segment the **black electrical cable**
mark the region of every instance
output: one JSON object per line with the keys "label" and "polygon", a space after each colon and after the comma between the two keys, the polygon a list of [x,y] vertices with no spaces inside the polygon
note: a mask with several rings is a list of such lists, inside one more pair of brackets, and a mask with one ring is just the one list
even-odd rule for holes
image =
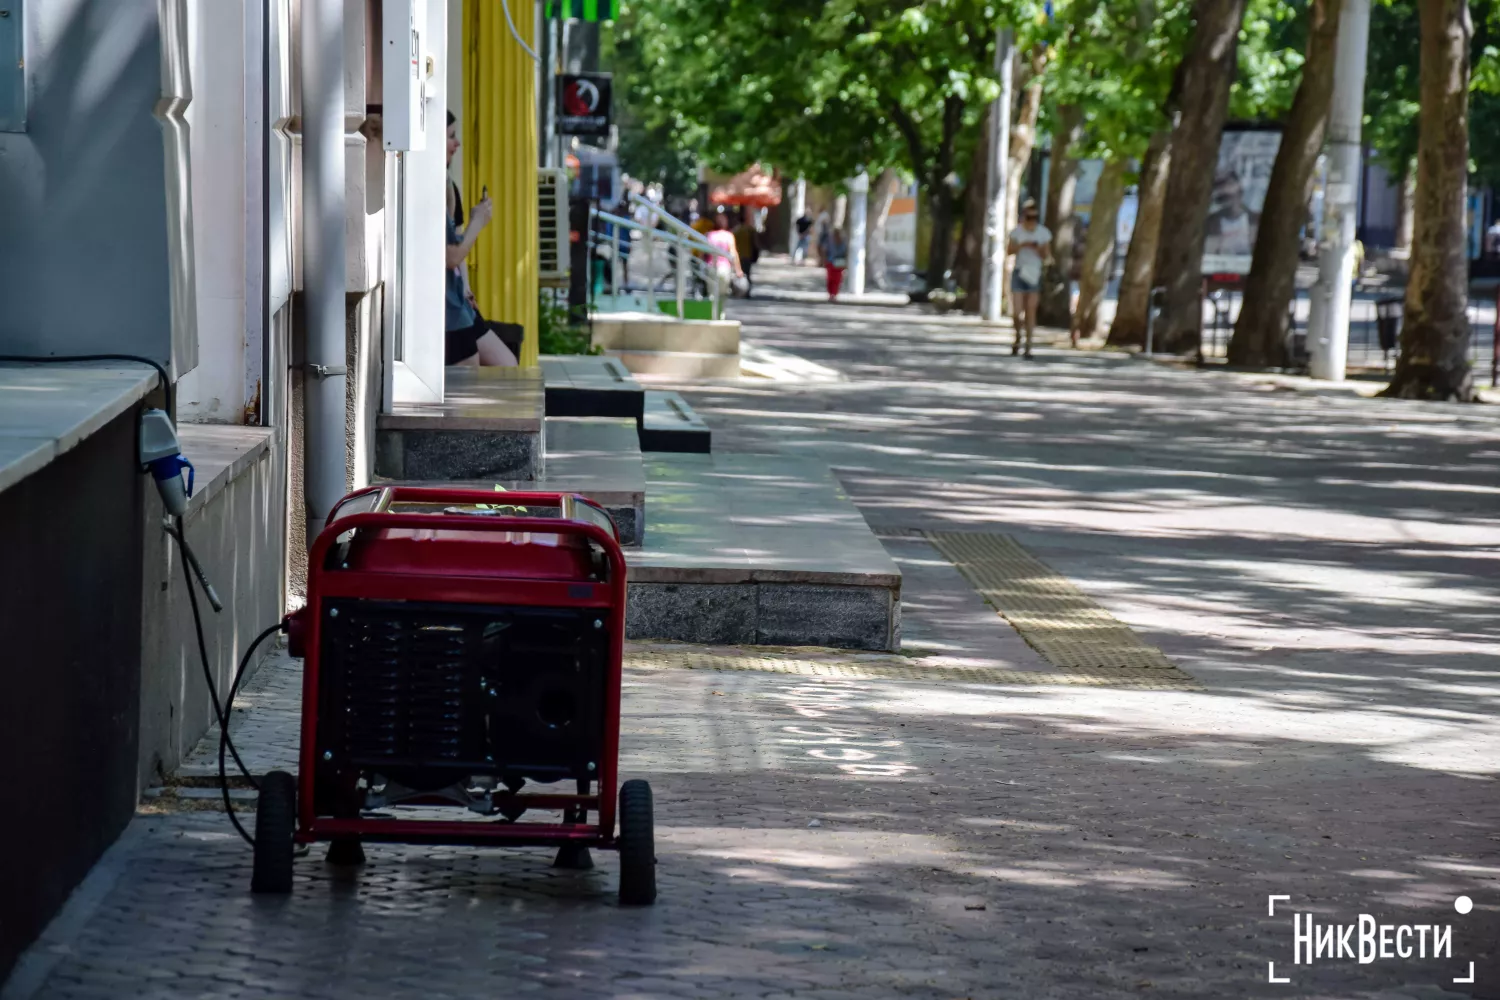
{"label": "black electrical cable", "polygon": [[[216,720],[222,729],[226,728],[225,708],[221,706],[216,685],[212,675],[191,566],[192,559],[185,541],[183,519],[179,516],[176,520],[176,535],[183,574],[193,615],[196,636],[202,666]],[[231,752],[240,770],[248,776],[249,772],[237,752],[231,745]]]}
{"label": "black electrical cable", "polygon": [[[253,846],[253,837],[247,836],[243,827],[239,822],[230,797],[226,769],[226,749],[234,753],[233,743],[227,725],[221,725],[217,761],[219,782],[226,811],[241,835]],[[265,639],[282,631],[285,626],[283,621],[264,630],[249,644],[239,663],[226,699],[225,719],[232,718],[233,704],[245,672],[254,652]],[[259,782],[241,765],[241,772],[253,787],[259,788]],[[239,756],[235,751],[235,759],[239,763]]]}
{"label": "black electrical cable", "polygon": [[155,369],[159,376],[161,387],[165,394],[167,412],[175,418],[175,389],[165,367],[153,359],[138,355],[128,354],[90,354],[86,355],[58,355],[38,356],[16,355],[0,355],[0,362],[25,363],[54,363],[110,361],[124,361],[145,364]]}
{"label": "black electrical cable", "polygon": [[[176,528],[181,567],[188,593],[203,672],[215,718],[219,725],[221,734],[226,734],[228,730],[227,706],[221,706],[208,655],[200,611],[186,544],[183,519],[178,516]],[[229,804],[230,799],[226,782],[221,782],[222,791],[231,822],[247,844],[254,845],[253,836],[246,830]],[[228,749],[242,773],[250,779],[250,773],[230,739]]]}

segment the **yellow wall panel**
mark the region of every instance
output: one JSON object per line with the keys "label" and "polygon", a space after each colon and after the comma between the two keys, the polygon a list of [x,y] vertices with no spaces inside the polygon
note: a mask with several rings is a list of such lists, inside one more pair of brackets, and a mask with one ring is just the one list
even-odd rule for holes
{"label": "yellow wall panel", "polygon": [[[526,331],[520,363],[528,366],[537,364],[539,222],[537,196],[538,143],[535,63],[510,34],[500,0],[463,0],[463,64],[462,149],[465,204],[474,205],[487,185],[495,210],[492,223],[480,237],[470,259],[470,280],[485,318],[522,324]],[[518,33],[535,49],[536,32],[534,4],[529,0],[508,0]]]}

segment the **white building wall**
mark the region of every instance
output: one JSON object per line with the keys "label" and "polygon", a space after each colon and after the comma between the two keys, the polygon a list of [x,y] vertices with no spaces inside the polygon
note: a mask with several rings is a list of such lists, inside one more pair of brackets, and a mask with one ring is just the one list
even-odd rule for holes
{"label": "white building wall", "polygon": [[191,129],[192,196],[199,361],[179,382],[178,401],[181,418],[195,422],[244,423],[247,404],[245,354],[246,237],[245,114],[246,46],[244,9],[239,5],[218,0],[188,0],[189,59],[194,98],[185,112]]}

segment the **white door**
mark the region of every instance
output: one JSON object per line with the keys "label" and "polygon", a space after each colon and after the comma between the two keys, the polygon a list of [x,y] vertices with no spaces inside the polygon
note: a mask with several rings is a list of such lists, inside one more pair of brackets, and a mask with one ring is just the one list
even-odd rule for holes
{"label": "white door", "polygon": [[387,154],[387,265],[387,302],[384,338],[386,360],[384,406],[387,413],[395,403],[442,401],[444,388],[444,352],[446,220],[446,149],[448,4],[430,1],[426,6],[426,52],[433,65],[426,79],[425,150]]}

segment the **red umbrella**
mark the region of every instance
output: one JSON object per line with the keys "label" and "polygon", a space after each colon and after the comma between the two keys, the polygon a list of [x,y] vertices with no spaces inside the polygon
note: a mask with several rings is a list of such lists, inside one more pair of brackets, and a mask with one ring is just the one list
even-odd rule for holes
{"label": "red umbrella", "polygon": [[759,207],[773,207],[779,205],[782,199],[781,183],[777,178],[765,172],[758,163],[710,190],[709,200],[714,204]]}

